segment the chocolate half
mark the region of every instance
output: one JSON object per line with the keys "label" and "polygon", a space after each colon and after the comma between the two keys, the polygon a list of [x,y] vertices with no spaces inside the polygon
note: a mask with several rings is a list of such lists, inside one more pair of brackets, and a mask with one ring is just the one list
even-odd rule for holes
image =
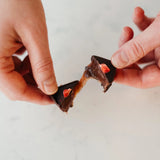
{"label": "chocolate half", "polygon": [[67,112],[69,109],[69,108],[73,106],[73,100],[75,95],[75,91],[76,85],[80,82],[78,81],[73,81],[73,82],[63,85],[62,85],[58,87],[58,91],[53,95],[51,95],[51,97],[56,103],[63,112]]}
{"label": "chocolate half", "polygon": [[[116,69],[112,64],[110,60],[100,57],[96,56],[92,56],[91,58],[91,62],[87,67],[86,65],[85,72],[85,77],[88,78],[93,78],[101,82],[102,87],[103,85],[104,91],[105,92],[106,92],[112,84],[113,81],[116,73]],[[107,73],[103,72],[101,68],[101,65],[104,65],[104,63],[109,70]]]}

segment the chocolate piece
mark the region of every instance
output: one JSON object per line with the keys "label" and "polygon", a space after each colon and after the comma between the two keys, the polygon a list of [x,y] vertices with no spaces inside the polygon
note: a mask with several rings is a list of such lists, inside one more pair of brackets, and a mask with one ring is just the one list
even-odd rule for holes
{"label": "chocolate piece", "polygon": [[58,91],[53,95],[51,95],[51,97],[57,104],[62,111],[66,112],[70,109],[69,108],[73,106],[73,101],[75,94],[75,89],[76,85],[80,82],[78,81],[74,81],[72,82],[58,87]]}
{"label": "chocolate piece", "polygon": [[[112,65],[110,60],[102,58],[103,57],[93,56],[91,58],[91,62],[85,69],[85,77],[88,78],[93,78],[101,82],[102,87],[103,85],[104,91],[105,92],[106,92],[112,84],[113,81],[116,73],[116,68]],[[109,69],[107,73],[104,73],[104,70],[101,69],[102,66],[104,66],[104,63]]]}
{"label": "chocolate piece", "polygon": [[58,91],[53,95],[51,97],[57,104],[62,111],[66,112],[70,109],[69,108],[73,106],[73,101],[75,97],[83,87],[90,78],[93,78],[101,82],[102,87],[103,85],[104,91],[105,92],[106,92],[112,84],[113,81],[116,73],[116,69],[111,63],[111,61],[97,56],[92,56],[91,58],[91,62],[85,69],[85,71],[82,76],[80,80],[81,81],[75,81],[58,87]]}

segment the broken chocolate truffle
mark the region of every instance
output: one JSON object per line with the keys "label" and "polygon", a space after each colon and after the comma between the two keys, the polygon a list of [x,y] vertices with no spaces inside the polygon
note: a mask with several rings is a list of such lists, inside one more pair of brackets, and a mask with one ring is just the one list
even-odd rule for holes
{"label": "broken chocolate truffle", "polygon": [[110,60],[100,57],[96,56],[92,56],[91,58],[91,62],[85,69],[85,74],[86,78],[93,78],[101,82],[102,87],[103,85],[104,91],[105,92],[106,92],[112,84],[113,81],[116,73],[116,69],[112,64]]}
{"label": "broken chocolate truffle", "polygon": [[86,68],[85,66],[85,71],[82,76],[80,80],[81,81],[75,81],[58,87],[58,91],[53,95],[51,97],[57,104],[62,111],[66,112],[70,109],[69,108],[73,106],[73,101],[75,97],[83,87],[90,78],[93,78],[101,82],[102,87],[103,85],[104,91],[105,92],[106,92],[112,84],[113,81],[116,73],[116,68],[112,65],[110,60],[105,59],[101,57],[96,56],[92,56],[91,58],[91,62]]}
{"label": "broken chocolate truffle", "polygon": [[69,108],[73,106],[73,101],[75,93],[75,89],[76,85],[80,82],[78,81],[74,81],[72,82],[58,87],[58,91],[53,95],[51,95],[51,98],[56,102],[59,107],[63,112],[67,112],[69,109]]}

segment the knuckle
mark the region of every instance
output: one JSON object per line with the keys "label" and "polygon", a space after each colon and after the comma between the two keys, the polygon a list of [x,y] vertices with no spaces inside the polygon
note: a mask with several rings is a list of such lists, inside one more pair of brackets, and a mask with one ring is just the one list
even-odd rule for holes
{"label": "knuckle", "polygon": [[160,17],[160,13],[159,11],[156,17],[157,18],[159,18]]}
{"label": "knuckle", "polygon": [[[44,20],[40,21],[39,22],[36,18],[32,19],[32,21],[29,20],[29,17],[25,22],[24,24],[21,24],[22,32],[25,37],[30,37],[32,39],[36,39],[41,37],[43,33],[43,37],[45,35],[46,38],[47,36],[47,29],[46,24]],[[19,26],[16,27],[19,28]],[[35,23],[32,22],[34,21]]]}
{"label": "knuckle", "polygon": [[156,33],[159,34],[160,32],[159,33],[160,21],[160,11],[159,13],[154,20],[155,27],[156,29]]}
{"label": "knuckle", "polygon": [[137,77],[139,77],[139,80],[137,85],[139,86],[136,88],[145,89],[144,84],[143,76],[142,71],[138,71],[137,73]]}
{"label": "knuckle", "polygon": [[9,94],[10,95],[7,95],[10,100],[12,101],[16,101],[20,100],[21,101],[25,100],[26,95],[28,88],[27,86],[22,87],[24,88],[19,89],[16,93],[16,95],[14,92]]}
{"label": "knuckle", "polygon": [[134,61],[139,59],[143,57],[144,57],[145,53],[145,51],[143,45],[137,40],[135,40],[135,41],[131,43],[128,47],[128,50],[130,54],[128,55],[131,57],[128,57]]}
{"label": "knuckle", "polygon": [[3,57],[1,58],[0,59],[0,70],[1,72],[5,72],[6,73],[14,70],[15,69],[14,64],[12,58],[13,57]]}
{"label": "knuckle", "polygon": [[42,73],[48,71],[50,71],[52,69],[53,65],[53,63],[50,57],[43,59],[38,62],[35,64],[36,72],[37,73]]}
{"label": "knuckle", "polygon": [[9,100],[13,101],[17,101],[18,100],[17,95],[16,97],[13,93],[12,95],[9,95],[7,96]]}
{"label": "knuckle", "polygon": [[157,64],[160,69],[160,58],[158,61],[157,59]]}

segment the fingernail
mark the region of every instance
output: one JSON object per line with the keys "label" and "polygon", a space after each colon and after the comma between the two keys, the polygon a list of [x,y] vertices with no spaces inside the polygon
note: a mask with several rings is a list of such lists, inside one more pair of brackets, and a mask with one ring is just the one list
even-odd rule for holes
{"label": "fingernail", "polygon": [[56,93],[57,89],[57,85],[54,77],[49,78],[48,80],[44,81],[43,86],[44,84],[44,89],[47,95],[48,94],[50,95]]}
{"label": "fingernail", "polygon": [[112,58],[112,63],[115,67],[120,68],[126,67],[129,61],[128,56],[123,52],[117,52]]}

